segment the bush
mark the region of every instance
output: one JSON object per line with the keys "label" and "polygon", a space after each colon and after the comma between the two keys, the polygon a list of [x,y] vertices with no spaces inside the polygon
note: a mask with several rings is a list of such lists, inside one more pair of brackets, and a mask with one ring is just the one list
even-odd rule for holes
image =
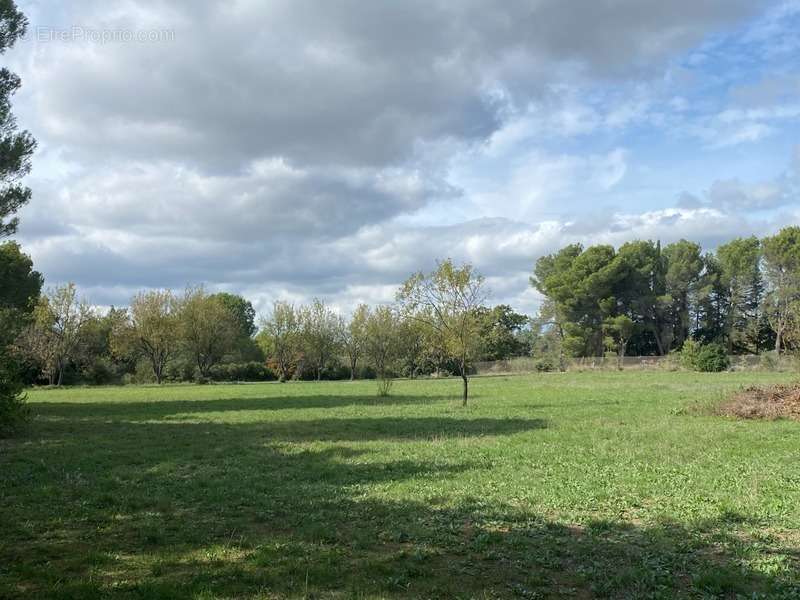
{"label": "bush", "polygon": [[24,395],[19,393],[15,394],[5,394],[4,391],[0,391],[0,438],[9,436],[20,431],[27,424],[30,419],[30,410],[25,401]]}
{"label": "bush", "polygon": [[546,355],[537,359],[534,363],[534,369],[538,372],[552,372],[558,370],[556,358]]}
{"label": "bush", "polygon": [[684,343],[678,354],[678,360],[681,367],[688,370],[696,370],[697,358],[702,344],[692,339],[687,339]]}
{"label": "bush", "polygon": [[[182,359],[170,361],[166,366],[164,372],[164,379],[169,382],[181,382],[194,381],[196,366],[190,361]],[[139,368],[137,364],[137,379],[140,379]],[[150,367],[150,380],[153,380],[152,373],[152,367]]]}
{"label": "bush", "polygon": [[389,397],[390,393],[393,384],[393,380],[387,376],[382,378],[377,378],[378,397]]}
{"label": "bush", "polygon": [[26,425],[30,418],[30,410],[26,404],[23,392],[23,386],[14,360],[0,349],[0,437],[5,437],[18,432]]}
{"label": "bush", "polygon": [[702,372],[719,372],[725,370],[731,365],[725,349],[722,345],[715,343],[703,344],[693,340],[686,340],[680,352],[680,363],[682,367],[691,370]]}
{"label": "bush", "polygon": [[695,370],[703,372],[720,372],[726,370],[730,366],[730,362],[726,352],[725,348],[718,344],[713,343],[702,346],[696,358]]}
{"label": "bush", "polygon": [[81,371],[81,380],[91,385],[107,385],[119,381],[119,377],[114,366],[108,358],[100,357],[93,361]]}
{"label": "bush", "polygon": [[275,372],[264,364],[252,361],[243,363],[231,363],[216,365],[212,367],[209,374],[212,381],[272,381],[277,379]]}

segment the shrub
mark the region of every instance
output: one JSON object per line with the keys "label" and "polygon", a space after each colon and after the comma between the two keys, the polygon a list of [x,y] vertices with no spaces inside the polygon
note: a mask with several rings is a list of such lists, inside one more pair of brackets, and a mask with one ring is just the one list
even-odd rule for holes
{"label": "shrub", "polygon": [[26,425],[30,418],[30,410],[25,401],[24,395],[20,393],[14,394],[5,394],[4,391],[0,391],[0,438],[9,436],[20,431]]}
{"label": "shrub", "polygon": [[692,339],[687,339],[684,343],[678,354],[678,360],[681,367],[688,370],[696,370],[697,358],[702,344],[699,342]]}
{"label": "shrub", "polygon": [[30,418],[30,410],[26,404],[23,392],[23,385],[16,367],[15,361],[0,348],[0,437],[5,437],[18,432],[26,425]]}
{"label": "shrub", "polygon": [[387,377],[379,378],[377,380],[378,397],[389,397],[390,393],[392,387],[393,381],[390,377],[386,376]]}
{"label": "shrub", "polygon": [[534,369],[538,372],[550,372],[558,370],[556,359],[548,354],[537,359],[534,363]]}
{"label": "shrub", "polygon": [[718,372],[726,370],[729,366],[730,362],[724,347],[717,343],[702,344],[694,340],[686,340],[680,352],[679,357],[681,367],[691,370],[703,372]]}
{"label": "shrub", "polygon": [[730,366],[730,362],[724,347],[719,344],[713,343],[702,346],[696,357],[695,370],[703,372],[718,372],[726,370]]}
{"label": "shrub", "polygon": [[86,366],[81,373],[81,380],[91,385],[105,385],[113,383],[119,380],[119,377],[114,366],[108,358],[103,357],[99,357]]}
{"label": "shrub", "polygon": [[[196,366],[191,362],[183,359],[179,359],[170,362],[166,365],[165,372],[165,380],[172,382],[179,382],[194,381]],[[140,368],[137,363],[136,376],[136,380],[141,379]],[[152,368],[147,362],[147,366],[150,370],[149,380],[154,380],[152,374]]]}
{"label": "shrub", "polygon": [[251,361],[243,363],[231,363],[216,365],[211,368],[209,375],[212,381],[272,381],[277,379],[276,373],[267,366],[261,363]]}

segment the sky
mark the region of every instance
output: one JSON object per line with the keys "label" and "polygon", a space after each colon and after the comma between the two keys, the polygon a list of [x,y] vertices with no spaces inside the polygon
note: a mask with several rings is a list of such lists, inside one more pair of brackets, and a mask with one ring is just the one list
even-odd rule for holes
{"label": "sky", "polygon": [[800,1],[718,0],[506,0],[405,0],[401,2],[270,0],[168,2],[164,0],[22,1],[17,2],[30,20],[29,34],[2,58],[24,81],[13,103],[19,121],[39,142],[28,179],[34,198],[21,212],[18,238],[50,285],[74,281],[83,295],[97,305],[125,305],[137,290],[195,285],[244,294],[263,314],[277,298],[301,303],[318,296],[345,314],[360,302],[391,302],[398,285],[414,271],[431,269],[439,258],[471,263],[485,276],[494,301],[533,314],[541,300],[527,281],[537,258],[572,242],[619,244],[635,239],[699,241],[707,250],[736,236],[767,235],[800,219]]}

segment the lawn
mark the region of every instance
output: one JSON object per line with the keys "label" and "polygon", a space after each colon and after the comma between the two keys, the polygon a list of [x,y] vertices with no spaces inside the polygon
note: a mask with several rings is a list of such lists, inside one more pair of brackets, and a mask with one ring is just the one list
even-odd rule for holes
{"label": "lawn", "polygon": [[26,437],[0,443],[0,598],[364,598],[731,597],[800,598],[800,422],[736,421],[692,409],[747,384],[787,381],[786,374],[623,372],[474,378],[470,406],[461,408],[459,380],[397,381],[390,398],[376,399],[374,382],[348,382],[34,390],[28,396],[36,417]]}

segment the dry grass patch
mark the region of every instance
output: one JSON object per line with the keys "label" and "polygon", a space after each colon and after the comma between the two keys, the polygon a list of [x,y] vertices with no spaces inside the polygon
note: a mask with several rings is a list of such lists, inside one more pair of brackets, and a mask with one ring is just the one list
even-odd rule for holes
{"label": "dry grass patch", "polygon": [[791,385],[776,385],[764,387],[752,386],[738,392],[718,407],[717,412],[722,415],[745,419],[762,419],[773,420],[783,418],[800,420],[800,383]]}

